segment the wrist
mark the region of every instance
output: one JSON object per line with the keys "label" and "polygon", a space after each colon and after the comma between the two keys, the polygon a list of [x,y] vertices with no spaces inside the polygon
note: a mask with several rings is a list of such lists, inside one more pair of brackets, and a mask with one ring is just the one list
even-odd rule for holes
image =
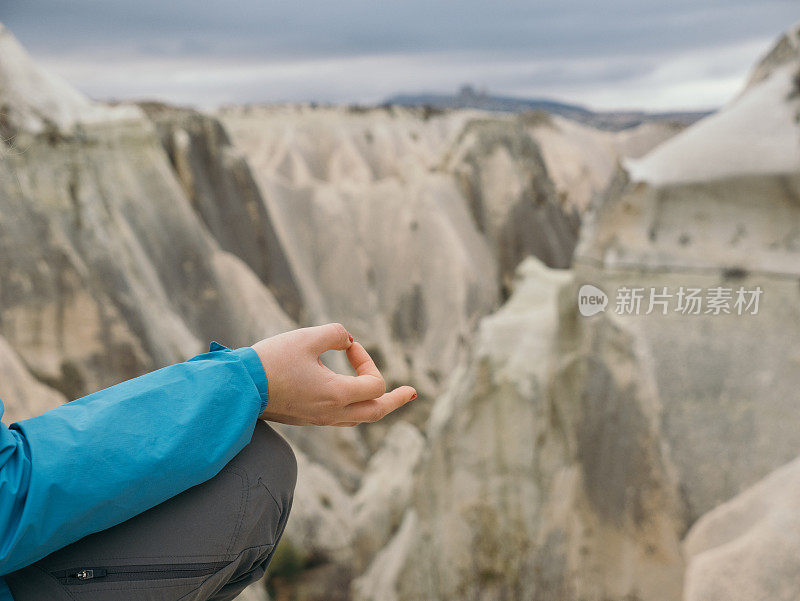
{"label": "wrist", "polygon": [[243,347],[232,351],[233,354],[237,355],[245,366],[249,374],[258,393],[261,403],[259,411],[259,415],[263,414],[267,406],[269,398],[269,392],[268,383],[264,367],[259,356],[252,347]]}

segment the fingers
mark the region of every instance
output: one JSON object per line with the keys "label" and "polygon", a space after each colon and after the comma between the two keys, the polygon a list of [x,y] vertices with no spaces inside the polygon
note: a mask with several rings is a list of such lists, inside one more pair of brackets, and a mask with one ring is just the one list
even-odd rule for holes
{"label": "fingers", "polygon": [[[354,341],[347,350],[347,358],[358,376],[369,375],[382,379],[380,372],[371,357],[360,343]],[[384,389],[380,394],[386,391]]]}
{"label": "fingers", "polygon": [[384,380],[380,375],[376,376],[372,375],[351,376],[335,374],[333,381],[336,391],[336,395],[343,405],[347,405],[358,402],[368,400],[375,399],[385,393],[386,387]]}
{"label": "fingers", "polygon": [[350,404],[361,401],[375,399],[386,392],[385,382],[380,372],[371,357],[360,343],[354,341],[347,350],[347,356],[357,375],[352,376],[336,374],[333,381],[337,389],[337,395],[343,404]]}
{"label": "fingers", "polygon": [[343,325],[339,323],[328,323],[330,324],[306,328],[303,329],[304,334],[308,339],[309,348],[318,355],[330,350],[347,350],[351,345],[352,341],[352,337]]}
{"label": "fingers", "polygon": [[358,402],[349,405],[342,410],[340,421],[337,421],[337,425],[353,425],[359,423],[377,421],[401,406],[416,398],[416,391],[411,386],[402,386],[375,399]]}

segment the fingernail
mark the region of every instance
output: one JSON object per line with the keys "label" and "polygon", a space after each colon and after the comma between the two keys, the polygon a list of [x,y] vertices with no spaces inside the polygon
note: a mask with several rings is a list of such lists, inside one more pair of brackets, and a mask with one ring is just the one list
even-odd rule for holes
{"label": "fingernail", "polygon": [[412,395],[410,400],[412,401],[417,398],[417,393],[415,392],[414,391],[413,395]]}

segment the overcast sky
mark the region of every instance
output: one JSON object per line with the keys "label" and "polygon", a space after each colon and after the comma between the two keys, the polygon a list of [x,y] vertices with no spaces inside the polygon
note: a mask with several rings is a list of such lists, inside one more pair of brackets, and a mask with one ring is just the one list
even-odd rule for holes
{"label": "overcast sky", "polygon": [[466,82],[498,94],[557,98],[600,108],[686,109],[718,106],[735,94],[752,64],[767,50],[781,31],[800,19],[799,0],[490,0],[243,0],[239,1],[161,0],[0,0],[0,17],[39,62],[94,98],[154,98],[203,106],[221,103],[290,101],[377,102],[394,93],[452,92]]}

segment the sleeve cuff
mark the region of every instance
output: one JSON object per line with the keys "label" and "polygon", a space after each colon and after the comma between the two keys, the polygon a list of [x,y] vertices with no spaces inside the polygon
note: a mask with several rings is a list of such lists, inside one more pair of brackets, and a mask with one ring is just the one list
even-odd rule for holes
{"label": "sleeve cuff", "polygon": [[210,352],[221,350],[227,350],[238,357],[242,361],[246,368],[258,391],[261,401],[261,406],[259,414],[265,410],[268,404],[268,383],[265,371],[259,357],[252,347],[244,347],[233,350],[231,350],[216,342],[212,342],[210,346]]}

